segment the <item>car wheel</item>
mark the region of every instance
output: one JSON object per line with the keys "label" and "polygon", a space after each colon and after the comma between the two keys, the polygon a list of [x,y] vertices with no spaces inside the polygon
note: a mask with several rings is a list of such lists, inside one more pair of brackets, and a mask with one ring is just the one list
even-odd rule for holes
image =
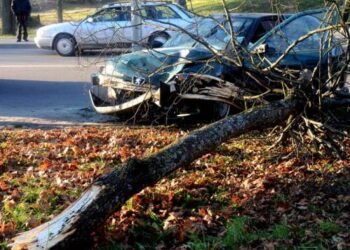
{"label": "car wheel", "polygon": [[228,116],[231,110],[231,106],[229,104],[218,102],[219,103],[215,103],[214,108],[214,116],[217,116],[214,118],[221,119],[225,117]]}
{"label": "car wheel", "polygon": [[149,47],[152,48],[158,48],[162,46],[168,41],[169,37],[170,36],[166,33],[162,32],[160,33],[156,33],[150,36],[149,41]]}
{"label": "car wheel", "polygon": [[54,47],[58,54],[62,56],[71,56],[75,55],[76,47],[76,43],[75,39],[71,35],[65,34],[60,34],[55,40]]}

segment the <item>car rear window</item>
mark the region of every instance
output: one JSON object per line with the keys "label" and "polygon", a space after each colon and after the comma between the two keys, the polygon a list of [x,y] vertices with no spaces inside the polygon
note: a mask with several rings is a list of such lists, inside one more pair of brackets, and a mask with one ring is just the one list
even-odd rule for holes
{"label": "car rear window", "polygon": [[180,17],[173,9],[168,6],[164,5],[157,5],[155,6],[145,6],[141,11],[141,15],[146,19],[154,20],[165,19],[169,19],[180,18]]}

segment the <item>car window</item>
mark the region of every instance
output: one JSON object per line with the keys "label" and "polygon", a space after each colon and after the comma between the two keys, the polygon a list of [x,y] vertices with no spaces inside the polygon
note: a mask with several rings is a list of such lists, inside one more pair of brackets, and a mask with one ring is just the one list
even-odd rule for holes
{"label": "car window", "polygon": [[261,25],[265,33],[269,32],[271,30],[276,26],[284,20],[281,18],[275,18],[277,19],[263,20],[261,23]]}
{"label": "car window", "polygon": [[180,18],[178,14],[173,10],[169,7],[164,5],[159,5],[154,7],[155,11],[155,19],[169,19]]}
{"label": "car window", "polygon": [[260,22],[256,30],[254,35],[251,40],[250,43],[254,43],[258,41],[261,38],[268,32],[271,30],[278,24],[282,21],[282,19],[276,18],[275,19],[263,20]]}
{"label": "car window", "polygon": [[121,21],[130,21],[131,19],[130,8],[126,7],[118,7],[114,8],[107,8],[102,10],[94,15],[93,18],[95,22],[102,22]]}
{"label": "car window", "polygon": [[[268,38],[266,42],[269,48],[277,52],[282,53],[294,42],[301,37],[305,35],[311,31],[316,29],[320,27],[321,25],[320,19],[314,16],[310,15],[305,15],[294,20],[283,26]],[[319,49],[320,45],[320,34],[316,34],[306,39],[297,45],[293,50]]]}
{"label": "car window", "polygon": [[[226,48],[227,44],[230,39],[230,37],[229,32],[221,27],[217,26],[214,31],[211,35],[205,38],[205,41],[214,48],[218,50],[222,50]],[[201,45],[200,43],[199,46]]]}
{"label": "car window", "polygon": [[[241,18],[232,18],[233,28],[234,32],[237,37],[242,36],[246,36],[249,29],[253,21],[252,19],[240,17]],[[230,27],[229,22],[226,22],[225,27],[225,28],[228,32],[230,29]]]}
{"label": "car window", "polygon": [[144,6],[141,10],[141,15],[143,18],[152,20],[156,18],[156,9],[155,11],[154,6]]}

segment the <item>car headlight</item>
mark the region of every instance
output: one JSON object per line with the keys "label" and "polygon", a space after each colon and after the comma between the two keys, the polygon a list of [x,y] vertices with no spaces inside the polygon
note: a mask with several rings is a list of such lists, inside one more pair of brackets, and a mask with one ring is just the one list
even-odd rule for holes
{"label": "car headlight", "polygon": [[49,37],[53,35],[55,31],[51,29],[48,29],[44,27],[40,28],[39,28],[36,33],[36,36],[39,37]]}
{"label": "car headlight", "polygon": [[96,86],[100,84],[100,80],[98,74],[92,74],[91,76],[91,80],[93,85]]}
{"label": "car headlight", "polygon": [[39,28],[36,33],[37,38],[38,37],[42,37],[44,33],[44,30],[41,28]]}

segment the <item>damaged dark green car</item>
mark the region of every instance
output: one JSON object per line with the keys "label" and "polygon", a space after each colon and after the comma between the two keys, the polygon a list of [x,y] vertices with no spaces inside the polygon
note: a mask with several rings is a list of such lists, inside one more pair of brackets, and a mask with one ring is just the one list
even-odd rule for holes
{"label": "damaged dark green car", "polygon": [[[171,39],[161,48],[153,50],[146,50],[123,55],[109,60],[99,73],[92,75],[92,81],[93,85],[90,91],[92,105],[96,112],[103,114],[130,115],[134,114],[138,111],[147,112],[139,107],[145,106],[150,110],[176,117],[186,116],[196,114],[207,114],[216,119],[226,116],[236,107],[235,100],[240,93],[233,83],[238,79],[242,80],[242,67],[248,68],[276,61],[292,43],[302,36],[322,26],[324,10],[305,11],[294,15],[283,21],[284,17],[273,14],[232,14],[230,26],[229,21],[204,19],[183,33]],[[280,67],[285,67],[297,69],[314,68],[320,61],[320,42],[322,33],[316,33],[301,42],[286,56],[279,63]],[[233,64],[224,56],[230,56],[234,59],[233,48],[236,44],[240,49],[239,53],[248,60],[243,60],[241,68]],[[252,58],[265,58],[260,62],[252,65]],[[231,39],[231,28],[234,32],[234,43]],[[338,56],[339,52],[332,52],[333,56]]]}

